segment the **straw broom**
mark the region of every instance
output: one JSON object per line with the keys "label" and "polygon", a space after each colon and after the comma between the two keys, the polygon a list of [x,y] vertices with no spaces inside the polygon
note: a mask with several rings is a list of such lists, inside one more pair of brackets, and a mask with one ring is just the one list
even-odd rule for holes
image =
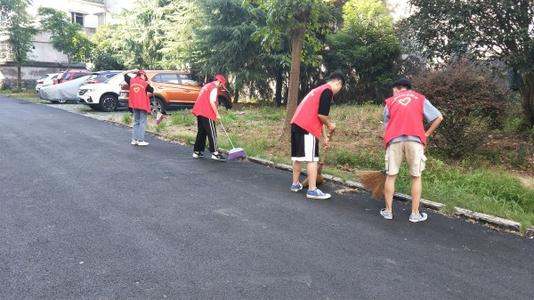
{"label": "straw broom", "polygon": [[359,179],[365,188],[370,191],[373,198],[377,200],[380,200],[384,198],[384,188],[387,175],[385,171],[362,171],[357,174]]}

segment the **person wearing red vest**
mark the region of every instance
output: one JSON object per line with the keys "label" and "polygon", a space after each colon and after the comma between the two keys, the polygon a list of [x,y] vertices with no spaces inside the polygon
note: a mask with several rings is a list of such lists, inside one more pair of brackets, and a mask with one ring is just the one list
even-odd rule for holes
{"label": "person wearing red vest", "polygon": [[[132,110],[134,117],[131,145],[145,146],[149,144],[144,138],[147,121],[147,114],[151,113],[150,100],[148,94],[155,92],[148,82],[148,78],[143,70],[133,70],[124,74],[124,78],[129,87],[129,92],[128,107]],[[131,78],[127,73],[136,73],[135,77]]]}
{"label": "person wearing red vest", "polygon": [[[389,220],[393,219],[392,206],[396,178],[403,160],[405,157],[409,167],[409,172],[412,178],[412,208],[409,221],[414,223],[426,221],[429,216],[425,213],[420,213],[419,208],[422,189],[422,183],[421,176],[424,169],[426,160],[425,151],[427,141],[443,120],[442,114],[427,100],[425,96],[412,90],[411,82],[406,79],[401,79],[393,84],[393,96],[385,100],[384,119],[385,128],[384,143],[386,150],[385,160],[386,164],[385,169],[387,175],[384,192],[386,207],[379,212],[384,218]],[[429,128],[425,130],[424,124],[425,120],[431,124]]]}
{"label": "person wearing red vest", "polygon": [[209,149],[212,159],[221,161],[224,160],[223,156],[217,151],[217,135],[215,122],[219,120],[220,118],[217,107],[218,105],[218,101],[219,89],[225,89],[226,84],[226,80],[224,76],[220,74],[217,74],[214,81],[203,86],[195,103],[192,112],[197,118],[197,126],[198,130],[194,147],[193,158],[200,158],[204,157],[203,153],[205,149],[206,139],[207,138],[209,142]]}
{"label": "person wearing red vest", "polygon": [[341,90],[344,84],[344,78],[341,73],[335,72],[331,74],[327,83],[314,89],[301,101],[296,110],[291,121],[291,152],[293,164],[293,180],[290,188],[292,192],[297,192],[303,189],[303,185],[300,183],[301,163],[307,163],[308,187],[307,198],[312,199],[329,199],[331,195],[323,192],[316,187],[316,183],[319,157],[319,139],[324,135],[323,139],[325,147],[329,147],[329,138],[333,133],[336,126],[329,118],[330,106],[334,96]]}

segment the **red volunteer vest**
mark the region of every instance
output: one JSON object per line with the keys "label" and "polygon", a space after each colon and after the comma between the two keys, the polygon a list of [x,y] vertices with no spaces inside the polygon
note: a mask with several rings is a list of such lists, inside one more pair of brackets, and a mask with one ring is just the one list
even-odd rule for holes
{"label": "red volunteer vest", "polygon": [[424,125],[424,102],[426,97],[418,93],[411,90],[403,91],[385,101],[386,106],[389,112],[390,117],[385,130],[384,141],[386,147],[392,139],[396,138],[403,135],[413,136],[417,136],[423,144],[426,144],[426,139]]}
{"label": "red volunteer vest", "polygon": [[309,93],[307,95],[298,106],[292,119],[290,124],[295,124],[308,132],[318,138],[320,138],[322,134],[322,129],[323,125],[318,116],[320,100],[322,93],[326,90],[333,90],[329,84],[324,84],[314,89]]}
{"label": "red volunteer vest", "polygon": [[138,77],[135,77],[130,80],[129,97],[129,108],[140,110],[143,110],[149,113],[151,112],[150,104],[150,100],[147,94],[146,90],[148,83],[144,80]]}
{"label": "red volunteer vest", "polygon": [[212,107],[210,103],[210,95],[213,90],[217,88],[214,81],[207,84],[203,86],[195,103],[192,112],[196,116],[202,116],[207,118],[211,120],[216,120],[216,114]]}

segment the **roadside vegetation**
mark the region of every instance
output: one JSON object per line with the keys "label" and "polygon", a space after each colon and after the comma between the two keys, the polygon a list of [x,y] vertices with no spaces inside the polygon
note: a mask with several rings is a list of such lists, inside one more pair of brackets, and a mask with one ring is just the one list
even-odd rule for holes
{"label": "roadside vegetation", "polygon": [[35,92],[35,90],[31,89],[12,90],[10,89],[0,89],[0,95],[3,96],[16,98],[26,100],[35,103],[47,103],[39,98],[39,97]]}

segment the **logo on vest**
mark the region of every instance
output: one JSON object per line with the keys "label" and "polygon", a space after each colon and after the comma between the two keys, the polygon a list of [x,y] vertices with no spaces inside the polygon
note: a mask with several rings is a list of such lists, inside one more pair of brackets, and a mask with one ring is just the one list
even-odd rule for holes
{"label": "logo on vest", "polygon": [[132,88],[135,93],[139,93],[142,89],[143,87],[139,84],[135,83],[137,84],[133,84],[132,87]]}
{"label": "logo on vest", "polygon": [[411,97],[406,97],[398,99],[397,98],[397,102],[404,106],[407,106],[411,101],[412,100]]}

